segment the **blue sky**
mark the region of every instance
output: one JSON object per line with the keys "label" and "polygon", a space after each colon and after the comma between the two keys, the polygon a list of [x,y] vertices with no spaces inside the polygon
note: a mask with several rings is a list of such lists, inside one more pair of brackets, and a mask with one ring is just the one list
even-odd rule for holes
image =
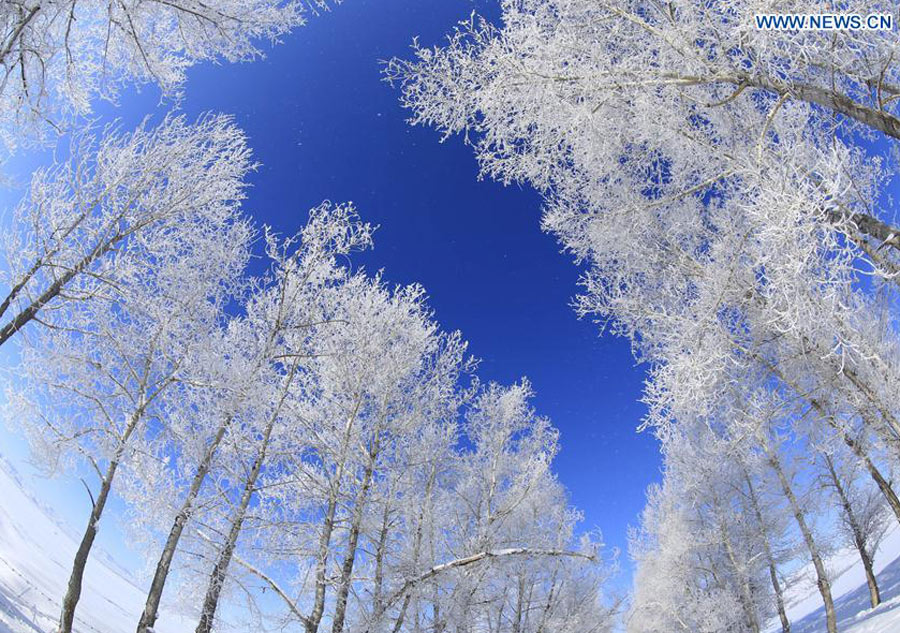
{"label": "blue sky", "polygon": [[[539,227],[540,198],[531,190],[478,181],[475,158],[458,137],[441,144],[435,130],[407,126],[396,92],[381,80],[379,59],[407,55],[413,35],[426,44],[439,43],[454,25],[474,11],[496,17],[496,3],[468,0],[351,0],[295,31],[274,48],[266,47],[267,58],[250,64],[201,65],[190,72],[181,108],[192,116],[211,109],[232,114],[247,133],[260,165],[245,208],[258,220],[290,234],[300,227],[308,209],[324,200],[353,201],[364,219],[378,225],[374,250],[355,259],[370,269],[383,269],[388,282],[424,284],[439,322],[447,329],[461,329],[473,354],[482,359],[480,377],[507,383],[527,375],[537,392],[535,406],[561,430],[561,449],[555,468],[585,517],[585,529],[601,528],[609,545],[625,550],[627,525],[636,523],[648,483],[659,479],[659,456],[654,438],[635,432],[645,408],[638,403],[645,371],[634,363],[627,341],[599,334],[595,323],[577,319],[569,303],[577,290],[578,268]],[[153,88],[125,93],[117,107],[102,105],[96,109],[102,123],[119,118],[129,127],[151,112],[159,116],[170,108]],[[14,166],[23,174],[36,159],[23,157]]]}

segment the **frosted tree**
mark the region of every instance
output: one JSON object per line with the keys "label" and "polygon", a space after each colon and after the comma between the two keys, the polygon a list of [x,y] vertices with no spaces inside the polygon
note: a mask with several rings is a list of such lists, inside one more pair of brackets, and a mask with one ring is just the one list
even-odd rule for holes
{"label": "frosted tree", "polygon": [[[376,286],[370,292],[359,294],[358,305],[350,304],[346,319],[350,322],[351,332],[339,334],[341,338],[326,345],[336,352],[347,345],[341,340],[355,341],[348,354],[324,374],[338,380],[336,394],[345,397],[355,393],[355,428],[350,436],[343,436],[353,444],[341,442],[342,452],[327,459],[345,481],[336,480],[338,493],[348,497],[341,505],[347,506],[346,535],[334,530],[329,537],[341,554],[331,624],[333,633],[345,630],[350,593],[356,594],[355,565],[367,548],[361,546],[366,518],[373,507],[376,477],[390,481],[393,468],[401,468],[411,457],[404,449],[418,432],[419,425],[437,423],[450,417],[456,405],[456,383],[464,360],[465,346],[457,337],[444,341],[423,302],[424,295],[420,287],[401,288],[392,296]],[[356,455],[352,445],[365,447],[364,454]],[[344,415],[340,419],[354,418]]]}
{"label": "frosted tree", "polygon": [[[422,440],[447,441],[440,425],[451,422],[458,396],[456,382],[465,366],[465,346],[457,336],[441,335],[424,304],[424,295],[418,286],[391,290],[378,279],[356,278],[340,291],[332,324],[312,343],[315,357],[311,370],[320,395],[315,406],[302,402],[293,405],[313,410],[298,416],[303,422],[295,432],[297,462],[289,472],[299,473],[283,485],[271,487],[285,506],[296,509],[293,517],[304,540],[299,548],[312,554],[297,563],[310,604],[301,622],[308,632],[326,626],[340,632],[378,608],[383,618],[391,564],[388,542],[401,537],[391,528],[391,513],[397,511],[395,495],[410,492],[404,479],[419,457],[409,451],[417,445],[433,453]],[[372,608],[362,600],[368,591],[376,602]],[[359,577],[359,566],[375,574]]]}
{"label": "frosted tree", "polygon": [[[687,211],[697,206],[693,193],[715,192],[717,197],[747,186],[742,171],[756,163],[770,132],[780,132],[794,111],[805,124],[829,137],[836,113],[853,123],[892,134],[897,104],[886,92],[897,82],[896,43],[888,32],[789,33],[756,29],[753,20],[758,5],[745,1],[709,5],[689,0],[661,3],[638,0],[537,0],[503,3],[502,26],[495,26],[475,16],[452,34],[446,46],[433,49],[414,44],[415,61],[394,60],[387,65],[387,77],[401,86],[403,104],[413,110],[413,122],[434,125],[449,134],[466,131],[486,174],[508,181],[523,180],[551,194],[546,225],[573,242],[588,224],[636,213],[636,206],[669,207]],[[852,217],[860,234],[891,242],[892,229],[876,218],[863,214]],[[847,11],[890,12],[890,3],[862,0],[847,5]],[[581,223],[562,215],[571,202],[599,212]],[[818,173],[806,174],[814,186],[829,186]],[[574,189],[577,183],[587,188],[580,197]],[[628,203],[617,213],[616,202]]]}
{"label": "frosted tree", "polygon": [[[296,374],[301,370],[299,353],[291,351],[286,342],[304,333],[314,337],[315,326],[328,320],[323,302],[326,291],[343,280],[349,273],[337,258],[370,245],[372,228],[359,220],[352,206],[324,203],[311,211],[306,226],[296,237],[284,241],[268,233],[268,254],[273,268],[269,275],[257,280],[255,293],[251,295],[245,307],[246,316],[232,319],[224,336],[213,344],[214,352],[203,360],[212,369],[197,394],[202,402],[199,407],[189,407],[193,419],[181,437],[203,437],[202,446],[192,455],[190,484],[181,500],[159,558],[138,629],[142,633],[154,625],[170,567],[180,540],[196,509],[196,505],[223,443],[255,443],[245,430],[237,434],[235,427],[258,428],[249,422],[266,409],[260,403],[282,398],[287,390],[293,388]],[[222,568],[216,575],[224,579],[228,564],[223,556]],[[273,423],[278,417],[280,405],[269,413]],[[261,468],[267,446],[259,447],[263,457],[258,460]],[[242,455],[239,448],[230,452],[231,458]],[[240,529],[235,530],[235,541]]]}
{"label": "frosted tree", "polygon": [[[428,617],[428,605],[435,605],[435,582],[464,563],[454,560],[443,538],[452,519],[452,512],[447,511],[454,503],[453,487],[456,477],[459,434],[463,427],[456,411],[447,411],[445,417],[433,419],[420,426],[416,438],[408,444],[406,456],[390,481],[394,482],[381,497],[383,508],[371,541],[376,543],[374,557],[363,558],[364,567],[360,572],[363,577],[371,570],[374,581],[368,591],[371,608],[361,610],[361,621],[356,626],[370,632],[385,630],[397,632],[420,629]],[[457,396],[459,403],[469,404],[474,390],[470,388],[459,392]],[[485,557],[465,561],[476,568]]]}
{"label": "frosted tree", "polygon": [[95,0],[10,0],[0,4],[0,113],[0,142],[8,151],[54,130],[61,131],[75,116],[90,113],[93,99],[115,100],[122,88],[130,84],[155,83],[165,96],[177,96],[188,68],[204,60],[237,62],[261,57],[259,43],[264,40],[274,41],[305,21],[309,13],[328,8],[324,0],[235,0],[150,2],[143,0],[128,0],[108,3]]}
{"label": "frosted tree", "polygon": [[648,493],[648,502],[642,514],[640,528],[632,533],[630,539],[630,552],[635,562],[635,579],[630,608],[626,618],[626,629],[632,633],[649,633],[655,631],[686,631],[710,632],[728,630],[747,630],[741,600],[732,587],[720,581],[718,567],[712,566],[704,544],[717,544],[718,538],[709,538],[707,526],[698,523],[696,513],[691,512],[689,502],[683,496],[675,479],[667,476],[662,485],[652,486]]}
{"label": "frosted tree", "polygon": [[59,632],[70,632],[86,563],[119,468],[127,468],[134,455],[144,452],[143,441],[154,439],[159,424],[165,425],[170,396],[176,396],[178,384],[191,380],[191,359],[205,348],[220,322],[223,307],[234,288],[248,258],[251,232],[234,208],[224,222],[192,221],[186,212],[182,226],[142,233],[143,258],[134,257],[138,249],[122,252],[116,263],[115,285],[84,300],[67,302],[55,312],[56,324],[35,333],[23,350],[24,387],[9,394],[37,455],[53,468],[86,464],[99,479],[95,496],[88,487],[92,508],[78,548],[63,603]]}
{"label": "frosted tree", "polygon": [[[829,631],[837,628],[826,557],[839,544],[831,531],[821,528],[834,518],[805,455],[821,457],[826,447],[839,453],[855,467],[836,476],[847,500],[850,487],[868,491],[869,499],[880,511],[877,521],[884,522],[887,504],[839,435],[832,433],[828,444],[816,444],[803,434],[823,428],[798,413],[796,398],[785,399],[771,391],[749,389],[735,396],[724,389],[714,417],[683,417],[678,427],[668,427],[662,437],[665,468],[663,485],[652,492],[632,547],[637,563],[634,603],[629,621],[636,631],[676,625],[679,619],[691,630],[706,626],[688,607],[714,590],[721,592],[715,603],[729,595],[733,606],[712,624],[712,629],[761,630],[768,618],[777,612],[783,632],[791,630],[785,609],[784,584],[779,568],[806,565],[822,596]],[[741,620],[727,625],[728,614],[745,613]],[[858,519],[862,514],[862,503],[849,513]],[[852,529],[846,529],[845,538],[852,543]],[[700,612],[706,615],[708,607],[700,607]],[[880,527],[871,536],[877,540]],[[683,595],[690,588],[690,597]]]}
{"label": "frosted tree", "polygon": [[591,623],[600,630],[611,625],[612,616],[601,601],[602,577],[609,571],[598,558],[599,545],[588,537],[579,542],[572,533],[578,518],[568,506],[564,494],[549,469],[557,450],[557,431],[530,406],[531,388],[527,380],[510,387],[489,384],[473,403],[465,418],[464,431],[473,448],[460,456],[445,538],[449,553],[455,553],[458,563],[488,559],[478,566],[451,565],[450,574],[434,577],[434,586],[418,588],[436,630],[454,625],[459,631],[498,627],[519,631],[557,630],[574,632]]}
{"label": "frosted tree", "polygon": [[159,248],[174,250],[182,244],[189,248],[194,235],[208,241],[212,256],[224,259],[232,248],[238,262],[244,239],[216,243],[209,239],[237,221],[244,192],[244,177],[253,166],[243,134],[227,116],[208,115],[191,124],[183,117],[168,117],[154,128],[146,121],[131,133],[107,127],[99,137],[87,131],[76,135],[67,159],[33,173],[29,193],[13,212],[11,229],[2,235],[3,269],[1,281],[7,292],[0,305],[0,346],[31,323],[53,327],[59,324],[57,314],[77,303],[114,299],[120,287],[132,285],[152,262]]}
{"label": "frosted tree", "polygon": [[811,563],[815,575],[816,585],[824,603],[827,630],[832,633],[837,630],[837,623],[829,571],[826,565],[826,558],[833,546],[832,540],[818,532],[815,525],[818,518],[814,510],[822,501],[817,489],[802,483],[803,459],[798,459],[797,454],[802,455],[806,444],[803,437],[796,432],[797,412],[792,409],[791,401],[783,399],[779,394],[769,391],[757,391],[747,395],[732,412],[730,420],[732,434],[737,435],[743,432],[753,432],[753,444],[746,449],[768,468],[768,476],[773,480],[771,486],[782,494],[786,502],[785,514],[792,518],[806,552],[805,559]]}
{"label": "frosted tree", "polygon": [[[639,531],[632,538],[632,550],[639,572],[629,624],[636,630],[650,630],[664,622],[682,621],[689,628],[759,632],[775,610],[783,610],[782,597],[777,579],[777,565],[784,560],[780,545],[785,525],[769,516],[774,504],[762,494],[763,485],[756,477],[748,498],[748,485],[752,475],[746,464],[743,444],[728,436],[726,427],[720,424],[713,426],[697,426],[689,432],[672,433],[663,440],[664,483],[651,489]],[[725,611],[709,611],[706,600],[718,603],[715,609],[725,607]],[[646,574],[669,574],[666,578],[653,579]],[[746,510],[754,502],[757,513]],[[685,529],[694,535],[686,537]]]}
{"label": "frosted tree", "polygon": [[766,479],[759,474],[759,464],[754,468],[742,462],[739,467],[744,477],[745,488],[741,490],[744,511],[752,518],[750,522],[757,536],[756,541],[757,550],[762,552],[773,594],[775,605],[783,633],[790,633],[790,622],[786,612],[784,591],[786,584],[778,567],[792,558],[791,546],[786,545],[787,540],[788,522],[785,514],[768,490]]}
{"label": "frosted tree", "polygon": [[[577,631],[589,626],[609,627],[614,619],[601,591],[610,568],[597,560],[600,544],[573,535],[578,516],[547,469],[556,432],[523,405],[528,391],[490,387],[460,424],[464,432],[484,433],[482,450],[462,453],[457,445],[457,408],[469,397],[458,381],[469,369],[460,337],[440,333],[424,306],[420,288],[389,289],[379,280],[356,275],[333,289],[334,312],[309,339],[303,362],[306,376],[293,386],[285,400],[253,493],[259,503],[245,506],[242,498],[224,521],[223,536],[241,522],[228,570],[221,589],[227,593],[255,580],[275,592],[285,608],[282,623],[295,623],[307,630],[414,631],[430,621],[437,628],[518,622],[519,631]],[[493,508],[488,519],[476,513],[467,501],[474,485],[485,492]],[[233,470],[235,482],[242,483],[256,471],[248,463]],[[217,570],[231,540],[211,547]],[[292,584],[285,584],[285,569],[296,568]],[[259,459],[253,451],[242,459]],[[493,492],[487,481],[494,472]],[[501,450],[492,459],[489,448]],[[476,528],[488,520],[489,529]]]}
{"label": "frosted tree", "polygon": [[[889,161],[868,155],[844,127],[891,133],[894,101],[886,98],[878,114],[858,89],[891,80],[894,41],[884,32],[858,46],[858,34],[840,33],[837,53],[830,36],[806,32],[802,37],[752,27],[753,3],[693,3],[542,1],[504,3],[502,27],[475,18],[460,26],[443,48],[414,47],[415,61],[394,60],[387,67],[388,78],[401,86],[403,103],[413,111],[412,122],[434,125],[449,135],[461,131],[474,148],[485,176],[532,184],[546,196],[544,223],[578,259],[589,262],[580,309],[634,340],[640,357],[663,367],[686,347],[692,351],[679,380],[691,386],[684,393],[708,383],[727,355],[746,365],[745,342],[734,337],[755,324],[760,341],[776,339],[781,358],[804,364],[802,376],[786,376],[804,389],[815,385],[818,399],[838,386],[845,400],[881,440],[896,443],[899,417],[886,395],[897,380],[896,337],[873,324],[873,297],[852,283],[867,269],[885,286],[896,285],[896,230],[889,225],[890,209],[876,203]],[[825,69],[837,68],[843,83],[825,82]],[[862,12],[878,10],[879,2],[856,5]],[[727,330],[716,336],[705,334],[711,327]]]}

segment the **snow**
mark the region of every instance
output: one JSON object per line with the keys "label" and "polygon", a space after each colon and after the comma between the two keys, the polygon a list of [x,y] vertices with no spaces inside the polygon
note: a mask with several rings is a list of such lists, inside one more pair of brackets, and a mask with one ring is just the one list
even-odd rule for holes
{"label": "snow", "polygon": [[[870,609],[869,594],[862,565],[854,549],[843,549],[828,559],[828,567],[831,573],[832,587],[840,633],[900,633],[900,526],[896,526],[889,532],[876,553],[874,566],[883,601],[876,609]],[[786,591],[787,614],[792,624],[792,633],[822,633],[826,631],[824,608],[815,583],[813,570],[809,567],[802,570],[795,575]],[[782,630],[776,617],[769,625],[768,632],[773,633]]]}
{"label": "snow", "polygon": [[[77,542],[42,504],[27,492],[13,468],[0,457],[0,633],[50,633],[54,631]],[[76,633],[121,633],[134,630],[143,607],[145,592],[129,579],[127,573],[98,552],[89,561],[74,627]],[[171,613],[163,613],[155,628],[156,633],[182,633],[194,629],[195,623]]]}

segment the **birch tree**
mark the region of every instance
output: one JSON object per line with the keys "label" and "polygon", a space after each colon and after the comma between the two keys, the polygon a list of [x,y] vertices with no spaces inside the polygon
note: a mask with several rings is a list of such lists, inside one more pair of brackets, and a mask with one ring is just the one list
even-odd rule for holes
{"label": "birch tree", "polygon": [[718,567],[710,564],[709,555],[704,552],[704,544],[716,544],[719,538],[707,539],[705,526],[697,525],[697,516],[690,512],[690,504],[677,488],[676,480],[667,475],[662,484],[653,486],[648,490],[648,502],[642,513],[640,527],[630,535],[630,552],[635,562],[635,579],[630,608],[626,616],[627,631],[638,633],[664,630],[712,632],[732,629],[747,630],[742,618],[743,611],[740,598],[729,585],[720,580]]}
{"label": "birch tree", "polygon": [[[487,631],[499,623],[526,631],[605,629],[614,621],[614,605],[603,592],[610,567],[599,559],[600,543],[574,534],[579,517],[547,469],[556,432],[526,406],[528,387],[488,387],[459,425],[473,438],[482,437],[482,449],[467,454],[457,445],[457,408],[469,397],[457,382],[467,371],[465,348],[458,336],[441,334],[422,304],[421,291],[414,287],[391,291],[379,281],[357,276],[334,288],[338,313],[311,340],[305,366],[312,388],[291,392],[283,405],[279,430],[271,436],[256,486],[257,505],[238,502],[221,530],[223,537],[242,519],[230,561],[237,564],[223,579],[224,596],[254,580],[276,593],[284,608],[279,626],[293,624],[306,630],[416,631],[425,625]],[[488,495],[478,506],[492,508],[487,519],[470,504],[474,496]],[[217,570],[230,540],[212,547]],[[256,471],[246,465],[235,470],[235,482],[242,482]],[[253,451],[244,459],[259,459]]]}
{"label": "birch tree", "polygon": [[[651,408],[643,426],[660,436],[668,461],[670,438],[705,447],[703,429],[717,429],[746,464],[765,463],[770,473],[748,480],[780,494],[821,593],[831,632],[836,626],[825,558],[830,543],[817,532],[788,466],[810,450],[808,436],[824,434],[852,449],[888,504],[895,508],[896,495],[885,473],[898,457],[898,410],[892,396],[900,382],[896,314],[898,240],[893,203],[884,194],[895,158],[868,145],[869,138],[892,144],[897,138],[896,41],[889,32],[792,33],[757,29],[752,18],[765,8],[753,2],[513,0],[502,3],[502,21],[495,25],[476,16],[458,26],[442,47],[414,46],[411,60],[391,60],[385,70],[416,124],[435,126],[446,137],[459,133],[473,147],[484,177],[530,184],[545,196],[543,225],[587,268],[578,311],[632,341],[638,359],[649,363],[646,399]],[[702,460],[693,460],[652,496],[648,527],[638,574],[633,622],[637,630],[719,630],[753,624],[746,587],[727,581],[738,566],[739,524],[709,533],[723,512],[695,518],[680,505],[698,502],[697,492],[682,482],[702,474]],[[707,550],[681,543],[695,520],[710,539]],[[889,3],[860,1],[841,8],[863,14],[893,11]],[[776,603],[779,591],[776,565],[768,566]],[[805,10],[800,4],[781,3],[778,11]],[[704,483],[704,503],[720,498]],[[791,442],[786,450],[772,428]],[[671,587],[660,576],[679,579]]]}

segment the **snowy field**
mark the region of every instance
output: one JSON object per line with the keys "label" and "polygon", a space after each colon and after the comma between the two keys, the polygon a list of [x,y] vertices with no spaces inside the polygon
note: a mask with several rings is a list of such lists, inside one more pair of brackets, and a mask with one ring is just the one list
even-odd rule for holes
{"label": "snowy field", "polygon": [[[0,457],[0,633],[49,633],[54,630],[59,614],[60,604],[76,547],[76,539],[45,508],[24,489],[12,468]],[[79,633],[120,633],[133,631],[144,603],[145,592],[127,577],[127,573],[97,551],[88,562],[81,602],[76,615],[75,630]],[[195,624],[164,612],[156,628],[157,633],[182,633],[193,630]]]}
{"label": "snowy field", "polygon": [[[843,550],[828,560],[838,620],[838,630],[842,633],[900,633],[900,528],[893,528],[882,543],[875,557],[875,569],[883,601],[876,610],[869,607],[869,595],[863,569],[855,550]],[[815,584],[815,576],[811,567],[796,575],[787,592],[788,615],[792,625],[792,633],[822,633],[826,631],[824,609],[821,605],[821,599]],[[782,629],[776,618],[769,626],[768,633],[776,633]]]}

